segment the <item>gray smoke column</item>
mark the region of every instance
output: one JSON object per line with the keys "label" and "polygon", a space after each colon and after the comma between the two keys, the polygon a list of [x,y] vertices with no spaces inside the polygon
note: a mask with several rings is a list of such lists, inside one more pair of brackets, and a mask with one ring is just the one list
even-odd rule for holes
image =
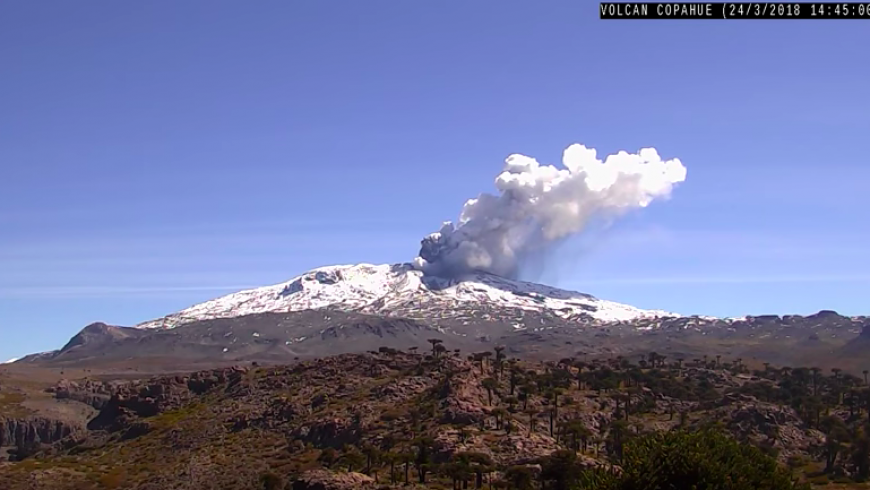
{"label": "gray smoke column", "polygon": [[533,158],[517,154],[508,157],[502,171],[495,180],[498,196],[485,193],[465,203],[457,226],[446,221],[440,230],[423,239],[419,255],[414,262],[416,267],[428,274],[445,277],[457,277],[469,272],[482,271],[510,278],[516,278],[522,260],[532,255],[546,252],[549,246],[561,239],[582,232],[594,217],[613,218],[633,209],[646,207],[655,199],[668,198],[675,184],[685,181],[686,169],[678,159],[663,160],[654,148],[643,148],[636,155],[621,151],[599,161],[596,150],[577,144],[568,147],[563,154],[563,168],[540,164]]}

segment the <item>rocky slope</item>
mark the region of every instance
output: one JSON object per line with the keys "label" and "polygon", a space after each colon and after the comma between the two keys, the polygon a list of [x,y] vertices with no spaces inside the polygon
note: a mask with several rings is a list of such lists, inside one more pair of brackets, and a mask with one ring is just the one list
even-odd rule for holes
{"label": "rocky slope", "polygon": [[21,448],[54,443],[66,438],[83,429],[83,427],[58,420],[38,417],[8,418],[0,415],[0,447],[17,447]]}
{"label": "rocky slope", "polygon": [[[635,366],[622,358],[589,363],[571,359],[530,363],[505,359],[502,353],[482,352],[467,356],[440,348],[438,342],[427,354],[385,349],[366,355],[345,355],[282,366],[239,366],[124,382],[70,381],[52,391],[61,398],[74,393],[112,393],[87,425],[86,437],[66,437],[27,461],[0,467],[0,478],[12,490],[29,488],[35,478],[51,489],[126,488],[130,489],[261,488],[266,476],[288,482],[288,488],[376,488],[402,481],[407,470],[416,480],[415,457],[424,446],[431,480],[450,477],[450,463],[466,456],[485,461],[489,472],[531,464],[559,449],[574,448],[582,465],[602,465],[613,459],[619,439],[643,432],[701,428],[715,422],[739,439],[762,446],[778,455],[783,463],[802,458],[813,460],[825,438],[791,406],[758,400],[750,391],[777,398],[777,386],[783,376],[778,369],[752,375],[738,361],[666,362],[658,354]],[[825,393],[859,380],[841,377],[821,385]]]}

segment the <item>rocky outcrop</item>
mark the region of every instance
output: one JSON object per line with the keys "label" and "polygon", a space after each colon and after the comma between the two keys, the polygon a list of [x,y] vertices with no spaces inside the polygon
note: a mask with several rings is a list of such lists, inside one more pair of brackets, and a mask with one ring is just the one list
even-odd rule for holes
{"label": "rocky outcrop", "polygon": [[293,481],[291,486],[292,490],[352,490],[375,487],[375,483],[374,479],[366,475],[351,472],[347,473],[334,473],[323,470],[309,471],[300,476],[297,480]]}
{"label": "rocky outcrop", "polygon": [[349,444],[355,444],[359,442],[363,433],[360,422],[341,418],[336,418],[328,420],[320,420],[313,424],[308,425],[304,425],[294,430],[291,434],[294,439],[298,439],[321,447],[328,446],[336,448],[341,448]]}
{"label": "rocky outcrop", "polygon": [[82,430],[80,426],[59,420],[37,417],[19,419],[0,417],[0,447],[23,447],[44,444],[52,444]]}
{"label": "rocky outcrop", "polygon": [[380,400],[391,403],[398,403],[420,394],[431,387],[434,383],[432,379],[424,376],[412,376],[412,377],[397,379],[378,388],[375,393]]}
{"label": "rocky outcrop", "polygon": [[835,311],[831,310],[822,310],[817,313],[807,316],[806,319],[810,321],[837,321],[848,320],[848,317],[844,317],[840,315]]}
{"label": "rocky outcrop", "polygon": [[761,402],[750,396],[744,396],[721,408],[716,412],[727,421],[727,429],[739,439],[752,442],[758,445],[768,445],[779,450],[779,458],[784,461],[793,455],[809,453],[824,443],[824,436],[820,431],[809,428],[792,408]]}
{"label": "rocky outcrop", "polygon": [[470,453],[483,454],[487,456],[500,466],[508,466],[526,464],[530,464],[560,448],[557,442],[552,437],[535,433],[529,434],[525,433],[510,435],[500,438],[497,444],[486,441],[482,435],[476,435],[468,437],[463,436],[459,430],[448,430],[440,433],[435,439],[436,454],[435,458],[437,462],[447,462],[455,455],[461,453]]}
{"label": "rocky outcrop", "polygon": [[[229,368],[198,372],[188,376],[181,376],[157,378],[144,382],[134,382],[117,387],[112,395],[102,406],[100,412],[88,425],[89,430],[105,430],[112,432],[127,430],[139,419],[152,417],[164,412],[179,408],[189,402],[196,396],[207,392],[217,386],[223,386],[228,391],[237,387],[247,369],[240,367]],[[140,426],[134,433],[143,432]]]}
{"label": "rocky outcrop", "polygon": [[440,387],[439,392],[440,404],[443,411],[441,422],[462,425],[478,425],[484,423],[489,416],[487,406],[488,396],[486,390],[480,385],[484,376],[481,372],[473,363],[459,360],[451,359],[449,368],[453,373]]}
{"label": "rocky outcrop", "polygon": [[46,390],[48,393],[53,393],[56,399],[61,400],[71,400],[86,404],[98,410],[102,409],[110,399],[113,387],[111,384],[90,380],[84,380],[80,382],[76,382],[67,380],[62,380],[55,386]]}

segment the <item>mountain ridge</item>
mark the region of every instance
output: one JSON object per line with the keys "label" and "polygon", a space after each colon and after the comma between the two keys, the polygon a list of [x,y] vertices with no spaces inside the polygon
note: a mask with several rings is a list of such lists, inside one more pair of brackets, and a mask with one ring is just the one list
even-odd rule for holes
{"label": "mountain ridge", "polygon": [[767,315],[724,318],[679,315],[659,310],[644,310],[581,293],[477,272],[450,280],[425,274],[408,264],[379,265],[359,264],[316,268],[283,283],[232,293],[132,327],[111,326],[98,322],[87,326],[59,350],[25,356],[16,362],[63,365],[104,365],[129,369],[139,365],[158,371],[186,366],[194,369],[204,364],[223,365],[242,361],[279,362],[377,350],[381,348],[428,348],[430,341],[439,341],[449,348],[470,351],[501,345],[517,357],[631,356],[646,351],[656,351],[683,358],[715,351],[723,355],[770,359],[788,365],[797,360],[845,357],[857,368],[869,346],[866,342],[867,317],[845,317],[827,309],[811,315]]}
{"label": "mountain ridge", "polygon": [[200,303],[163,317],[137,324],[137,328],[171,328],[196,321],[273,312],[289,312],[328,307],[371,315],[420,319],[436,316],[473,314],[474,307],[514,308],[530,311],[547,311],[566,319],[584,319],[585,323],[623,321],[641,318],[676,317],[681,315],[661,310],[646,310],[581,293],[523,281],[512,280],[481,272],[450,279],[427,275],[408,264],[375,265],[369,264],[327,266],[313,269],[282,283],[241,291]]}

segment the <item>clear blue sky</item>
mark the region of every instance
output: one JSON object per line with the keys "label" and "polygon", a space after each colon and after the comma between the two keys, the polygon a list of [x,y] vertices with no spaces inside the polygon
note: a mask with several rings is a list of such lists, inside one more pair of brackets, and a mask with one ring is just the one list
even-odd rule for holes
{"label": "clear blue sky", "polygon": [[281,282],[313,267],[342,263],[407,261],[416,254],[420,237],[457,215],[464,200],[489,189],[507,154],[522,153],[555,164],[568,144],[580,142],[606,153],[655,146],[664,157],[681,158],[689,176],[671,198],[623,220],[609,231],[569,242],[541,280],[618,301],[690,314],[807,313],[827,308],[850,314],[869,314],[870,263],[867,189],[870,173],[870,21],[598,21],[597,4],[589,1],[231,1],[180,1],[2,2],[0,15],[0,359],[58,347],[93,320],[129,326],[244,287]]}

